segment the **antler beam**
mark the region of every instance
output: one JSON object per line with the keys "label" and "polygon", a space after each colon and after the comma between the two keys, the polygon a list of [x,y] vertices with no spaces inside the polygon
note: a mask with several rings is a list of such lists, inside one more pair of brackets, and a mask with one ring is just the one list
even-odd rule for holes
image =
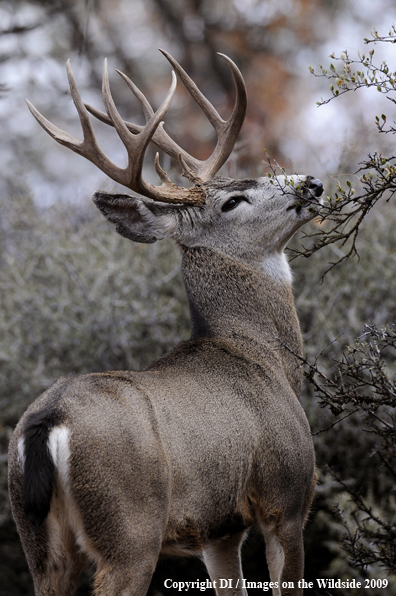
{"label": "antler beam", "polygon": [[[28,107],[38,122],[52,138],[89,160],[114,180],[146,197],[162,202],[184,204],[204,204],[204,193],[200,184],[213,178],[229,156],[234,146],[245,117],[247,101],[246,88],[241,73],[235,64],[226,55],[220,54],[228,63],[232,72],[236,87],[236,101],[230,118],[225,122],[183,69],[167,52],[160,50],[169,61],[194,100],[202,110],[217,133],[217,144],[211,156],[205,161],[198,160],[181,148],[164,130],[162,120],[170,104],[176,89],[176,76],[172,70],[172,83],[166,98],[155,113],[146,97],[126,75],[118,71],[142,106],[146,122],[143,127],[123,120],[118,112],[111,94],[106,59],[104,63],[102,92],[106,113],[84,103],[78,91],[69,60],[66,65],[71,93],[79,116],[83,132],[83,141],[79,141],[47,120],[27,101]],[[151,140],[163,151],[180,162],[184,175],[195,184],[192,188],[179,187],[173,183],[159,165],[158,153],[155,160],[155,167],[162,183],[159,187],[143,181],[142,173],[144,153]],[[114,127],[128,153],[128,164],[126,168],[120,168],[105,155],[97,143],[88,112],[103,122]]]}

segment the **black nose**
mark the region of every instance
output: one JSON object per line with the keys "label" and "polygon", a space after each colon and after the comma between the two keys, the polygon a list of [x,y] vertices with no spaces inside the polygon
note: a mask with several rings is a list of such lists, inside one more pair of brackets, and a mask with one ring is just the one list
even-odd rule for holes
{"label": "black nose", "polygon": [[319,179],[308,177],[307,184],[308,188],[315,197],[320,197],[323,193],[323,184]]}

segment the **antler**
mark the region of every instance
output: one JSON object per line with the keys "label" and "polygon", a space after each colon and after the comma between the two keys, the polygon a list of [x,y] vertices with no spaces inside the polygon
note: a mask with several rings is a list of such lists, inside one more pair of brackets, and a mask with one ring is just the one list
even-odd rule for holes
{"label": "antler", "polygon": [[[162,119],[168,109],[176,88],[176,78],[173,71],[171,87],[163,103],[155,113],[145,96],[126,75],[117,70],[142,105],[146,121],[145,127],[123,121],[111,96],[106,59],[104,63],[102,95],[107,114],[83,103],[75,82],[69,60],[67,64],[67,71],[72,97],[79,115],[83,131],[83,142],[79,141],[52,124],[27,101],[28,107],[41,126],[57,141],[88,159],[113,179],[140,194],[161,202],[185,204],[203,204],[205,195],[200,187],[200,183],[211,179],[224,163],[232,151],[245,116],[247,100],[245,84],[238,68],[228,57],[222,55],[229,64],[233,74],[237,91],[237,97],[231,117],[226,122],[221,118],[211,103],[204,97],[195,84],[175,60],[168,54],[161,50],[177,72],[183,83],[195,101],[202,109],[216,131],[218,139],[214,152],[206,161],[197,160],[185,151],[164,131]],[[194,183],[194,187],[187,189],[174,184],[160,166],[158,153],[155,160],[155,167],[162,183],[159,187],[146,182],[142,179],[142,171],[144,154],[150,139],[166,153],[180,162],[184,175]],[[102,151],[97,143],[87,110],[103,122],[114,126],[128,153],[128,164],[125,169],[117,167]]]}
{"label": "antler", "polygon": [[[161,149],[170,156],[180,161],[184,167],[184,174],[192,180],[197,179],[203,182],[211,179],[226,161],[232,151],[245,118],[247,103],[247,96],[245,84],[241,73],[233,61],[224,54],[220,54],[228,63],[233,75],[236,87],[236,100],[233,111],[229,120],[224,121],[212,105],[205,97],[177,61],[164,50],[160,50],[171,64],[192,97],[203,111],[217,133],[218,139],[214,152],[207,160],[203,161],[196,159],[184,150],[165,132],[161,123],[153,136],[152,141]],[[152,116],[154,112],[146,97],[126,75],[117,70],[141,104],[147,122]],[[87,111],[106,124],[113,125],[111,119],[103,112],[85,103]],[[131,132],[138,133],[143,127],[125,120],[125,124]]]}

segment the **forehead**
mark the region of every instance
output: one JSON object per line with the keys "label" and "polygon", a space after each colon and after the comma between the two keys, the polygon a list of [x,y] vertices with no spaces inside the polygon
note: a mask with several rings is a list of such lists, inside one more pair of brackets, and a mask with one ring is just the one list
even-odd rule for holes
{"label": "forehead", "polygon": [[225,189],[229,192],[243,192],[258,187],[260,184],[260,179],[243,179],[241,180],[232,180],[226,185]]}
{"label": "forehead", "polygon": [[271,194],[274,194],[275,187],[270,182],[269,177],[249,178],[237,180],[232,178],[218,177],[206,183],[207,191],[207,196],[212,198],[215,201],[219,200],[227,196],[241,194],[249,195],[257,190],[271,190]]}
{"label": "forehead", "polygon": [[265,179],[261,178],[253,179],[255,178],[250,178],[238,180],[230,178],[222,177],[217,177],[206,183],[205,185],[209,191],[213,191],[217,194],[222,194],[222,192],[231,193],[244,192],[248,190],[256,188],[262,184]]}
{"label": "forehead", "polygon": [[[214,179],[207,184],[217,196],[223,196],[224,194],[245,193],[249,194],[249,191],[271,189],[271,194],[290,194],[290,191],[299,184],[304,183],[308,177],[304,175],[280,175],[268,177],[269,176],[254,178],[249,178],[238,180],[220,177]],[[275,192],[279,189],[279,193]]]}

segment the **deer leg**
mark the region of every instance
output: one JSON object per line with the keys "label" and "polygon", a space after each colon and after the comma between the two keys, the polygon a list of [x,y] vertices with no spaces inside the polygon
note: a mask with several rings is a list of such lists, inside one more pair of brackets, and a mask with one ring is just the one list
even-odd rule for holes
{"label": "deer leg", "polygon": [[[45,522],[34,535],[27,519],[19,507],[14,509],[15,516],[22,543],[33,580],[35,596],[73,596],[76,591],[80,574],[87,564],[87,558],[80,550],[75,541],[75,537],[65,519],[59,520],[53,512],[49,514]],[[54,498],[52,508],[56,508],[57,502]]]}
{"label": "deer leg", "polygon": [[52,567],[48,569],[47,574],[38,576],[39,575],[33,573],[34,586],[35,596],[72,596],[75,594],[82,569],[82,565],[78,565],[74,568],[58,567]]}
{"label": "deer leg", "polygon": [[34,588],[35,596],[73,596],[76,591],[80,575],[87,562],[85,556],[78,552],[76,545],[69,545],[61,544],[62,556],[58,558],[57,553],[47,551],[45,560],[39,560],[39,557],[43,555],[43,546],[28,553],[29,562],[34,584]]}
{"label": "deer leg", "polygon": [[282,588],[282,596],[301,596],[304,590],[298,586],[298,582],[303,579],[304,571],[304,557],[303,534],[302,535],[303,523],[297,522],[295,527],[284,531],[278,536],[283,548],[285,557],[284,567],[282,575],[282,584],[288,583],[288,587]]}
{"label": "deer leg", "polygon": [[[129,531],[118,544],[113,542],[111,549],[101,553],[94,578],[93,585],[93,596],[146,596],[160,554],[161,544],[161,533],[156,526],[146,527],[146,533],[142,534],[133,527]],[[125,526],[127,523],[127,518],[125,518]]]}
{"label": "deer leg", "polygon": [[272,588],[272,592],[273,596],[281,596],[281,588],[280,590],[283,569],[284,567],[284,551],[273,527],[267,524],[261,523],[261,528],[265,539],[266,549],[266,558],[270,576],[270,581],[277,584],[279,588]]}
{"label": "deer leg", "polygon": [[133,561],[126,561],[121,564],[117,562],[112,563],[107,562],[99,565],[95,576],[93,585],[94,589],[93,592],[94,596],[146,596],[154,572],[158,557],[146,557],[144,554],[141,559]]}
{"label": "deer leg", "polygon": [[304,590],[298,586],[298,582],[303,579],[304,563],[304,557],[303,538],[302,531],[303,525],[300,519],[288,524],[273,526],[261,523],[261,528],[264,535],[266,546],[266,557],[270,575],[271,582],[276,582],[279,588],[273,588],[273,596],[301,596]]}
{"label": "deer leg", "polygon": [[247,596],[247,592],[242,586],[243,580],[240,552],[245,533],[240,533],[229,537],[221,539],[209,545],[203,552],[203,558],[212,582],[215,582],[215,590],[217,596]]}

